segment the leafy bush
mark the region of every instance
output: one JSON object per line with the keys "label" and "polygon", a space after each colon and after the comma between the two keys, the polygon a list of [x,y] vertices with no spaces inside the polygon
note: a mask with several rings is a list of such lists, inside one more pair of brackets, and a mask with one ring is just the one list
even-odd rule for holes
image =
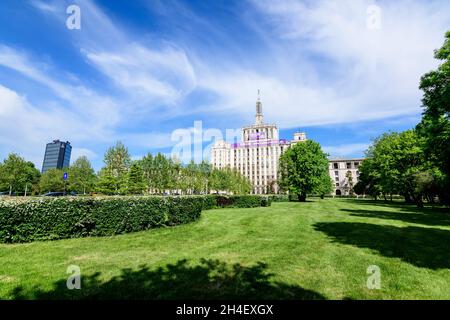
{"label": "leafy bush", "polygon": [[199,219],[203,204],[196,199],[188,197],[169,198],[159,197],[109,197],[107,198],[62,198],[33,200],[25,202],[0,202],[0,242],[12,243],[39,240],[49,240],[67,238],[93,236],[104,236],[144,230],[161,226],[171,226],[190,222]]}
{"label": "leafy bush", "polygon": [[289,200],[289,196],[286,194],[273,194],[275,195],[270,195],[271,201],[274,202],[288,202]]}
{"label": "leafy bush", "polygon": [[67,238],[94,236],[105,236],[145,230],[162,226],[173,226],[188,223],[199,219],[202,210],[206,210],[218,207],[235,207],[244,208],[270,205],[269,197],[252,195],[238,196],[227,196],[206,195],[200,196],[163,197],[151,196],[120,196],[96,198],[78,197],[69,197],[48,199],[44,198],[25,201],[0,201],[0,242],[9,243],[28,242],[38,240],[51,240]]}
{"label": "leafy bush", "polygon": [[261,207],[271,206],[271,201],[270,197],[266,196],[252,195],[237,195],[235,196],[216,196],[216,206],[221,208],[226,207],[249,208],[258,207],[263,206]]}

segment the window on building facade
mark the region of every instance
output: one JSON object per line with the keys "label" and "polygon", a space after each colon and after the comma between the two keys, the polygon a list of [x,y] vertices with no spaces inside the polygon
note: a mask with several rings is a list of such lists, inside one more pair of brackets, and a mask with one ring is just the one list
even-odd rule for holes
{"label": "window on building facade", "polygon": [[348,162],[346,164],[347,169],[350,169],[351,168],[351,164],[352,163]]}
{"label": "window on building facade", "polygon": [[338,169],[338,163],[333,163],[333,165],[334,169]]}
{"label": "window on building facade", "polygon": [[339,172],[337,171],[335,171],[335,176],[338,176],[339,174]]}
{"label": "window on building facade", "polygon": [[339,183],[336,183],[336,187],[339,187]]}

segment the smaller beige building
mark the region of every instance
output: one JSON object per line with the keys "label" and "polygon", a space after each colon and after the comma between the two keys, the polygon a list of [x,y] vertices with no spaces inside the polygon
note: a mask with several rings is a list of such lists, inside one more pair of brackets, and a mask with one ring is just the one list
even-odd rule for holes
{"label": "smaller beige building", "polygon": [[359,175],[359,166],[364,159],[362,158],[358,158],[354,159],[329,159],[329,174],[334,184],[334,188],[333,195],[349,195],[351,190],[355,185],[358,181]]}

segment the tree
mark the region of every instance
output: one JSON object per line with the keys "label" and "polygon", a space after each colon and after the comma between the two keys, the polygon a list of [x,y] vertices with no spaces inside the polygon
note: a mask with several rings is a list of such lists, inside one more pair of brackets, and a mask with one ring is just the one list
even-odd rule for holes
{"label": "tree", "polygon": [[0,167],[0,185],[8,189],[10,196],[14,192],[20,192],[29,191],[32,186],[35,191],[39,178],[40,174],[35,167],[33,163],[25,161],[22,157],[14,153],[12,153],[4,160]]}
{"label": "tree", "polygon": [[423,205],[422,199],[423,193],[419,192],[417,174],[431,170],[434,172],[440,172],[431,162],[427,160],[423,148],[424,138],[417,134],[416,130],[408,130],[400,133],[393,132],[384,134],[377,138],[367,153],[368,159],[364,160],[362,164],[360,178],[361,183],[370,183],[374,192],[384,194],[400,194],[404,196],[406,201],[411,201],[415,203],[419,206]]}
{"label": "tree", "polygon": [[63,170],[59,169],[49,169],[44,173],[42,174],[39,185],[40,191],[44,193],[45,192],[63,192],[65,188],[65,186],[63,178],[64,173]]}
{"label": "tree", "polygon": [[297,195],[299,201],[306,201],[307,194],[320,190],[325,182],[324,175],[328,175],[328,163],[327,154],[322,151],[320,144],[311,140],[307,140],[296,144],[281,155],[279,162],[279,169],[280,185],[282,189],[288,191],[292,194]]}
{"label": "tree", "polygon": [[[367,158],[361,162],[358,169],[359,173],[358,181],[353,188],[356,194],[360,195],[364,195],[366,194],[372,196],[376,200],[381,193],[381,189],[379,181],[379,172],[375,168],[373,158],[369,155],[367,155]],[[370,152],[366,153],[370,154]]]}
{"label": "tree", "polygon": [[129,154],[128,149],[124,146],[122,142],[118,141],[115,146],[109,148],[105,154],[104,159],[105,166],[108,171],[115,177],[121,177],[127,174],[128,171],[131,164],[131,158]]}
{"label": "tree", "polygon": [[145,156],[140,160],[139,159],[139,164],[142,169],[144,182],[146,186],[148,194],[149,193],[151,193],[152,189],[156,188],[154,183],[155,177],[155,170],[154,159],[153,154],[149,153]]}
{"label": "tree", "polygon": [[422,76],[419,87],[424,92],[422,101],[424,109],[422,121],[418,124],[417,129],[421,135],[425,137],[425,142],[424,146],[427,159],[440,169],[443,174],[439,187],[440,198],[443,203],[450,203],[450,123],[450,30],[445,35],[445,40],[443,46],[439,49],[435,51],[435,58],[443,62],[438,67],[438,68]]}
{"label": "tree", "polygon": [[333,190],[333,182],[328,173],[327,171],[326,174],[324,173],[320,176],[321,181],[318,185],[314,191],[314,193],[318,194],[321,198],[322,200],[326,194],[330,194]]}
{"label": "tree", "polygon": [[95,172],[90,162],[86,156],[81,156],[72,164],[68,171],[69,175],[68,181],[70,190],[85,194],[88,192],[92,191],[93,187],[95,183]]}
{"label": "tree", "polygon": [[133,162],[128,173],[127,190],[126,194],[127,193],[132,194],[142,194],[146,188],[146,185],[144,179],[144,174],[139,162]]}
{"label": "tree", "polygon": [[105,166],[100,170],[96,187],[95,186],[96,191],[105,194],[122,194],[127,192],[127,185],[128,173],[131,163],[131,158],[127,149],[120,140],[115,146],[109,148],[105,154],[104,161]]}
{"label": "tree", "polygon": [[110,171],[105,168],[102,168],[98,174],[98,178],[95,187],[96,192],[107,195],[112,195],[119,194],[119,193],[122,189],[123,184],[120,182],[119,178],[113,176],[113,175]]}
{"label": "tree", "polygon": [[352,172],[349,170],[348,169],[345,176],[346,182],[344,186],[345,190],[351,195],[353,195],[354,191],[353,188],[354,186]]}

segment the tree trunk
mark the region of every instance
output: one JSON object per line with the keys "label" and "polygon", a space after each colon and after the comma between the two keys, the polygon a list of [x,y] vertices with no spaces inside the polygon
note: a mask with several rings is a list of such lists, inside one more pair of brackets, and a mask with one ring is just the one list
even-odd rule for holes
{"label": "tree trunk", "polygon": [[410,195],[409,194],[405,194],[404,196],[406,204],[407,203],[412,203],[413,202]]}
{"label": "tree trunk", "polygon": [[424,206],[422,199],[422,197],[418,197],[416,201],[416,206],[419,208],[423,208]]}

